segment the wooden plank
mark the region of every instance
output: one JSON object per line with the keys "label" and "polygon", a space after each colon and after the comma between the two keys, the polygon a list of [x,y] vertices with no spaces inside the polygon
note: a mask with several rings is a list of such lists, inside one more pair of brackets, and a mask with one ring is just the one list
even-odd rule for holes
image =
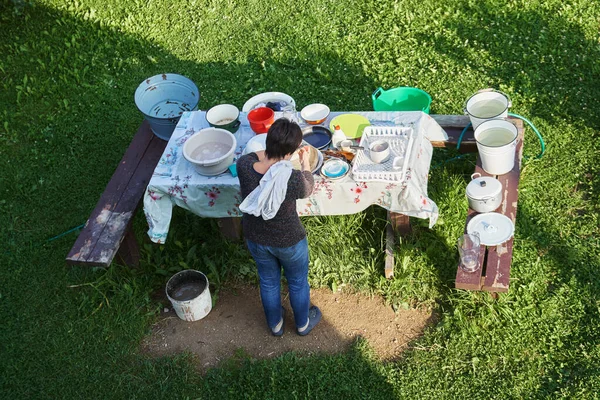
{"label": "wooden plank", "polygon": [[497,246],[489,247],[488,250],[488,256],[486,264],[486,275],[484,279],[482,289],[489,292],[507,292],[509,288],[511,260],[512,259],[513,241],[512,237],[509,241]]}
{"label": "wooden plank", "polygon": [[[484,290],[492,292],[505,292],[509,289],[510,269],[512,257],[513,238],[499,246],[483,247],[485,255],[483,262],[480,277],[464,273],[461,269],[457,268],[456,288],[472,290]],[[501,182],[503,189],[503,200],[500,207],[496,212],[509,216],[514,223],[516,219],[516,213],[518,197],[518,186],[520,175],[520,168],[522,156],[523,134],[523,121],[512,119],[518,129],[519,140],[515,154],[515,166],[509,173],[499,176],[487,174],[481,167],[481,160],[477,156],[477,164],[474,172],[478,172],[483,176],[493,176]],[[465,229],[472,217],[478,213],[469,208]]]}
{"label": "wooden plank", "polygon": [[241,240],[242,227],[241,224],[241,217],[229,217],[227,218],[219,218],[217,223],[221,232],[226,239],[233,241],[237,241]]}
{"label": "wooden plank", "polygon": [[409,216],[403,214],[387,211],[387,220],[389,221],[392,228],[394,232],[398,233],[402,236],[404,236],[412,233],[412,228],[410,224],[410,220]]}
{"label": "wooden plank", "polygon": [[123,191],[128,184],[145,152],[150,142],[154,136],[147,121],[144,121],[133,138],[131,143],[105,189],[84,227],[67,256],[67,262],[72,263],[79,261],[85,262],[93,250],[99,237],[101,234],[107,221],[103,216],[114,209],[121,196]]}
{"label": "wooden plank", "polygon": [[[486,277],[483,286],[483,290],[495,292],[505,292],[509,290],[510,271],[514,237],[508,241],[498,246],[492,247],[488,250],[488,257],[486,265],[487,269]],[[497,211],[509,217],[514,224],[516,220],[518,197],[518,188],[520,177],[520,170],[523,148],[523,130],[521,125],[519,132],[519,140],[515,154],[515,165],[509,173],[496,177],[501,182],[503,189],[503,199],[501,209]]]}
{"label": "wooden plank", "polygon": [[[460,260],[457,269],[455,284],[455,287],[459,289],[474,290],[481,290],[485,271],[485,259],[487,248],[483,244],[480,249],[480,268],[476,271],[472,273],[464,272],[460,266]],[[474,173],[479,173],[483,176],[492,176],[483,170],[481,166],[481,161],[478,156]],[[478,214],[474,209],[469,208],[465,226],[464,233],[467,233],[467,225],[474,216]]]}
{"label": "wooden plank", "polygon": [[139,266],[140,255],[139,251],[139,247],[134,233],[130,222],[129,226],[125,235],[125,237],[118,250],[117,255],[117,259],[124,265],[131,267],[135,267]]}
{"label": "wooden plank", "polygon": [[386,224],[386,237],[385,260],[385,271],[384,271],[386,279],[390,279],[393,277],[394,269],[394,240],[395,242],[394,232],[393,228],[391,224]]}
{"label": "wooden plank", "polygon": [[[443,128],[448,136],[448,141],[432,141],[432,146],[438,148],[445,148],[454,147],[458,144],[458,140],[462,132],[463,128],[450,128]],[[466,153],[477,152],[476,142],[474,138],[474,131],[470,127],[465,133],[463,137],[459,151],[462,153]]]}
{"label": "wooden plank", "polygon": [[105,213],[106,221],[104,228],[99,237],[96,245],[86,260],[86,265],[95,265],[108,266],[112,261],[120,245],[124,238],[130,221],[134,216],[149,182],[154,170],[164,151],[167,142],[160,139],[154,136],[151,141],[145,153],[123,193],[113,210]]}
{"label": "wooden plank", "polygon": [[[467,126],[470,122],[469,117],[464,115],[435,115],[430,115],[445,131],[448,137],[448,141],[431,141],[433,147],[443,148],[450,147],[456,147],[459,138],[465,126]],[[462,139],[461,143],[460,152],[463,153],[476,152],[477,150],[474,138],[474,132],[472,128],[469,128]]]}
{"label": "wooden plank", "polygon": [[470,118],[466,115],[451,115],[431,114],[430,116],[444,129],[453,127],[462,129],[463,128],[470,123]]}
{"label": "wooden plank", "polygon": [[481,290],[483,283],[484,278],[483,276],[485,265],[486,250],[486,246],[482,245],[480,248],[479,266],[478,270],[471,273],[466,272],[458,265],[455,284],[456,289],[477,290]]}
{"label": "wooden plank", "polygon": [[412,229],[409,216],[398,213],[387,211],[386,216],[388,223],[386,226],[385,271],[385,277],[390,280],[393,276],[394,266],[394,256],[395,234],[397,233],[403,236],[412,233]]}

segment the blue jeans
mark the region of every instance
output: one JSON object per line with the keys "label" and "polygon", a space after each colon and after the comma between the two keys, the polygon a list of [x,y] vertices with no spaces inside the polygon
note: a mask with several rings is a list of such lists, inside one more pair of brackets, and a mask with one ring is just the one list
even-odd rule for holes
{"label": "blue jeans", "polygon": [[260,294],[267,322],[270,328],[275,328],[282,318],[281,303],[281,268],[282,266],[288,283],[290,301],[294,314],[296,326],[301,327],[307,324],[308,317],[310,290],[308,282],[308,268],[309,258],[307,237],[292,246],[283,248],[260,245],[249,240],[245,240],[249,250],[256,263],[260,280]]}

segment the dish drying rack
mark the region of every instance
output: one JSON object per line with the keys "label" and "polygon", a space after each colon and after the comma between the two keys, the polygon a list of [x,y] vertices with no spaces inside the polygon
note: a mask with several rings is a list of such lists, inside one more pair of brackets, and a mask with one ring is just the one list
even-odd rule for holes
{"label": "dish drying rack", "polygon": [[[414,131],[412,127],[394,126],[367,126],[364,131],[360,141],[360,145],[363,149],[358,150],[352,164],[352,172],[354,180],[368,182],[366,181],[402,182],[405,177],[414,141]],[[370,145],[377,140],[382,140],[389,143],[390,154],[386,161],[379,163],[373,162],[370,157]],[[402,159],[402,167],[397,169],[393,169],[393,161],[399,157]]]}

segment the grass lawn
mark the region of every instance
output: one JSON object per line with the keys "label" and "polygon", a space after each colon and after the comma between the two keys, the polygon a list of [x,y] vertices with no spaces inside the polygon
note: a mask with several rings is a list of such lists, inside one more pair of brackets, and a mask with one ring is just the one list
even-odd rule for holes
{"label": "grass lawn", "polygon": [[[348,1],[181,0],[0,0],[0,265],[0,397],[8,399],[61,398],[519,398],[598,398],[600,391],[600,230],[599,226],[600,160],[600,2],[589,0],[452,0]],[[165,284],[166,276],[186,266],[203,270],[217,287],[231,280],[256,281],[253,264],[242,246],[220,242],[214,222],[177,210],[166,246],[145,245],[141,269],[133,271],[115,264],[107,270],[65,267],[64,259],[77,233],[56,236],[85,222],[143,118],[133,103],[133,91],[143,79],[165,71],[189,76],[201,90],[201,110],[224,101],[241,107],[248,98],[263,91],[281,91],[292,95],[299,106],[323,101],[334,110],[371,110],[370,94],[378,87],[417,86],[433,95],[432,114],[461,114],[464,100],[480,88],[495,87],[511,95],[514,112],[529,117],[543,134],[548,147],[543,159],[534,159],[540,148],[533,131],[527,130],[517,219],[510,291],[494,301],[489,294],[453,290],[457,255],[452,246],[464,227],[467,205],[464,191],[474,164],[474,155],[443,164],[458,153],[436,148],[428,193],[441,209],[439,223],[429,231],[425,221],[414,220],[415,232],[396,247],[396,277],[384,280],[380,232],[385,214],[378,207],[356,216],[305,219],[311,248],[311,285],[335,288],[343,283],[363,292],[381,294],[395,307],[435,307],[441,319],[395,363],[380,363],[360,340],[347,354],[304,358],[289,354],[271,361],[256,361],[242,355],[203,377],[195,374],[191,355],[151,360],[137,350],[161,306],[151,295]],[[145,240],[145,220],[138,214],[135,227],[140,240]],[[342,239],[350,241],[341,254],[333,249]]]}

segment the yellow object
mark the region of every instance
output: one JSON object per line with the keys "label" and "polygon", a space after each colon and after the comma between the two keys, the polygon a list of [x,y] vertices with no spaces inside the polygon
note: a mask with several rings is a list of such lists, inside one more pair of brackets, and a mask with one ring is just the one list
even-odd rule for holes
{"label": "yellow object", "polygon": [[330,130],[333,131],[335,130],[335,126],[339,126],[347,138],[352,139],[361,138],[364,128],[370,125],[370,121],[365,117],[361,115],[355,114],[343,114],[334,118],[330,123]]}

